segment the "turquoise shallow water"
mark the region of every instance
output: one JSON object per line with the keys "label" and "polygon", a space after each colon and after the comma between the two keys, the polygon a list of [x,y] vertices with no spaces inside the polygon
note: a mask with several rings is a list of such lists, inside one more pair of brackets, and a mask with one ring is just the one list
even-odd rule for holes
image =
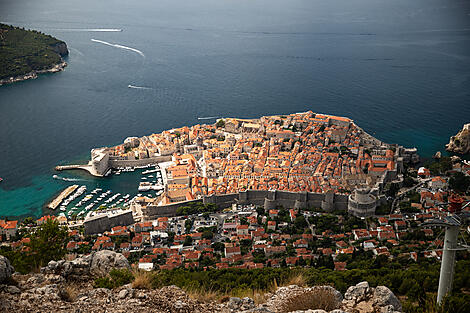
{"label": "turquoise shallow water", "polygon": [[[71,183],[52,179],[54,165],[86,160],[92,147],[118,144],[127,136],[140,136],[180,126],[200,123],[197,117],[220,116],[256,117],[263,115],[292,113],[309,110],[351,117],[364,129],[384,141],[418,147],[421,155],[428,157],[442,149],[450,135],[455,134],[470,118],[470,3],[441,0],[356,0],[311,1],[255,0],[137,1],[122,0],[66,2],[57,0],[30,1],[22,0],[12,1],[0,0],[0,21],[43,31],[66,41],[69,47],[68,66],[64,72],[0,88],[0,176],[5,180],[0,185],[0,216],[40,215],[45,202]],[[77,172],[59,174],[80,179],[91,188],[98,185],[122,193],[131,193],[137,189],[137,173],[99,180]],[[128,88],[129,84],[146,88]]]}

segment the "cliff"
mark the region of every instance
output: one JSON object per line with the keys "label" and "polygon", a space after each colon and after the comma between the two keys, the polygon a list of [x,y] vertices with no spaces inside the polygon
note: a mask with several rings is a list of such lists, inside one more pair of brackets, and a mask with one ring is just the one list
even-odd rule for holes
{"label": "cliff", "polygon": [[52,45],[51,46],[55,53],[56,53],[63,57],[67,56],[69,53],[67,46],[65,42],[61,41],[61,42],[56,43]]}
{"label": "cliff", "polygon": [[62,58],[68,55],[68,49],[66,43],[53,37],[34,30],[27,30],[20,28],[3,24],[0,24],[0,85],[24,80],[36,78],[38,74],[47,73],[53,73],[63,70],[67,64]]}
{"label": "cliff", "polygon": [[462,130],[459,131],[457,135],[451,137],[449,142],[446,146],[446,150],[452,152],[460,154],[466,154],[470,152],[470,123],[464,125]]}

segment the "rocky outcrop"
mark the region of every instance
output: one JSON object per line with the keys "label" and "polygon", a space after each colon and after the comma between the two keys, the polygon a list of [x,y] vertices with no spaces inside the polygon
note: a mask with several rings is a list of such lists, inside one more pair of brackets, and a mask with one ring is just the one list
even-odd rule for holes
{"label": "rocky outcrop", "polygon": [[54,51],[55,52],[61,56],[63,57],[69,54],[69,52],[67,46],[65,42],[60,42],[56,44],[51,46]]}
{"label": "rocky outcrop", "polygon": [[0,283],[5,283],[9,281],[11,277],[14,272],[14,269],[7,258],[1,255],[0,256]]}
{"label": "rocky outcrop", "polygon": [[[167,286],[160,289],[146,290],[135,289],[129,284],[113,290],[102,288],[93,288],[92,281],[82,282],[70,282],[60,275],[50,274],[16,275],[12,276],[17,282],[17,286],[0,285],[0,312],[106,312],[110,311],[130,313],[139,312],[160,312],[185,313],[194,312],[249,313],[279,313],[283,312],[310,313],[393,313],[401,312],[401,305],[399,301],[387,287],[380,286],[372,289],[366,282],[350,287],[343,298],[340,292],[329,286],[318,286],[307,288],[294,285],[279,288],[272,294],[265,295],[267,302],[256,305],[253,299],[247,297],[243,298],[231,297],[221,301],[213,301],[205,302],[194,299],[181,289],[175,286]],[[310,307],[301,307],[306,305]]]}
{"label": "rocky outcrop", "polygon": [[362,282],[354,286],[349,287],[346,292],[342,304],[341,309],[347,312],[379,313],[397,313],[402,311],[402,307],[400,302],[390,289],[384,286],[379,286],[375,288],[371,288],[367,282]]}
{"label": "rocky outcrop", "polygon": [[49,69],[33,71],[26,74],[14,77],[4,78],[6,79],[0,79],[0,86],[17,82],[31,79],[35,79],[37,78],[39,74],[52,73],[56,73],[64,70],[67,65],[67,64],[64,60],[59,63],[54,65],[50,68]]}
{"label": "rocky outcrop", "polygon": [[94,276],[104,276],[113,268],[121,269],[125,268],[129,269],[130,267],[128,261],[121,253],[117,253],[113,251],[103,250],[69,261],[62,260],[58,261],[50,261],[48,265],[40,270],[41,272],[47,274],[54,274],[62,276],[67,279],[80,280],[87,280]]}
{"label": "rocky outcrop", "polygon": [[453,136],[450,138],[450,142],[446,145],[446,150],[452,152],[460,154],[465,154],[470,153],[470,123],[464,125],[462,130],[459,131],[457,135]]}
{"label": "rocky outcrop", "polygon": [[90,268],[90,272],[92,275],[99,276],[106,275],[111,269],[116,268],[120,269],[125,268],[129,268],[129,264],[127,260],[121,253],[117,253],[113,251],[103,250],[102,251],[96,252],[93,256],[91,262]]}

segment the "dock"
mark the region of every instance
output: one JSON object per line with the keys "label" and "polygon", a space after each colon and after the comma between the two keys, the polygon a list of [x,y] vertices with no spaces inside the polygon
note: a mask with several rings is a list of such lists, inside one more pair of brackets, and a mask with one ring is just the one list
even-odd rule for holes
{"label": "dock", "polygon": [[[89,164],[87,165],[65,165],[57,166],[54,168],[56,171],[73,170],[84,170],[86,171],[93,176],[98,177],[102,177],[106,176],[102,174],[97,172],[94,168],[94,167]],[[105,174],[107,172],[106,170]]]}
{"label": "dock", "polygon": [[78,188],[78,185],[72,185],[63,190],[58,196],[47,205],[48,208],[54,210],[59,206],[59,204],[73,192]]}

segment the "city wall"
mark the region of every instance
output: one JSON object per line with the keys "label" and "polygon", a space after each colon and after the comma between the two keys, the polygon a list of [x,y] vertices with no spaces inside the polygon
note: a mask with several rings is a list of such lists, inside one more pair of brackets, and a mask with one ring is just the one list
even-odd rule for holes
{"label": "city wall", "polygon": [[158,156],[156,157],[149,158],[134,160],[126,160],[114,159],[110,158],[108,162],[108,166],[112,168],[121,167],[131,167],[144,166],[150,164],[156,164],[158,163],[171,161],[172,156]]}
{"label": "city wall", "polygon": [[192,203],[200,203],[203,201],[200,199],[196,200],[194,200],[174,203],[172,204],[160,206],[148,206],[144,208],[142,208],[142,212],[144,220],[151,220],[157,218],[157,217],[166,216],[168,217],[175,216],[178,208],[190,205]]}
{"label": "city wall", "polygon": [[348,206],[348,196],[339,194],[329,193],[321,194],[323,193],[297,192],[252,190],[236,193],[206,196],[201,200],[196,200],[181,202],[163,206],[149,206],[142,210],[144,216],[144,220],[151,220],[161,216],[175,216],[178,208],[185,206],[191,203],[203,202],[205,204],[214,204],[221,209],[228,208],[234,204],[251,204],[269,209],[280,208],[278,207],[303,209],[310,208],[322,208],[325,212],[330,212],[334,210],[347,210]]}
{"label": "city wall", "polygon": [[84,230],[85,235],[89,235],[102,233],[108,231],[112,228],[116,226],[125,226],[130,225],[135,223],[133,218],[132,211],[129,210],[122,213],[117,214],[113,215],[109,215],[105,213],[89,218],[85,220],[84,224],[85,232]]}

